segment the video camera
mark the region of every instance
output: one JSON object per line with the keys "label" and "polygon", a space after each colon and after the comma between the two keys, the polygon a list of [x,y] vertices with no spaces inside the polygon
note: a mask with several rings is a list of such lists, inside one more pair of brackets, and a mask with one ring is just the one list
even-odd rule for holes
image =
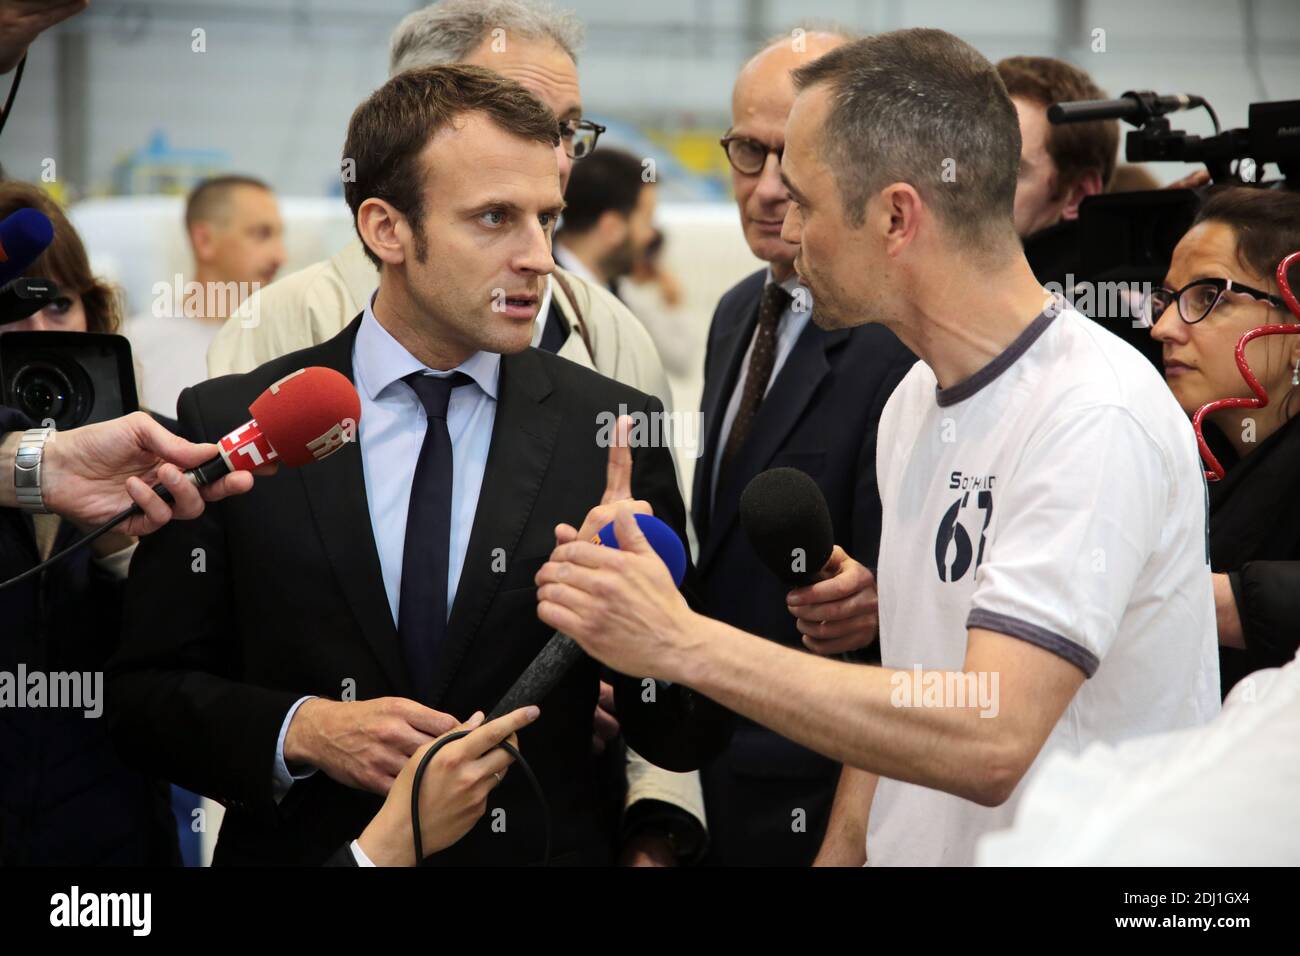
{"label": "video camera", "polygon": [[4,328],[58,302],[63,294],[51,280],[21,275],[44,253],[54,237],[50,220],[36,210],[23,207],[0,222],[0,404],[20,410],[34,422],[49,423],[62,430],[111,419],[138,409],[131,352],[127,339],[117,335],[71,332],[12,332]]}
{"label": "video camera", "polygon": [[[1263,188],[1288,188],[1300,179],[1300,100],[1250,104],[1248,128],[1221,131],[1218,117],[1208,102],[1196,95],[1160,95],[1150,91],[1131,91],[1114,100],[1064,102],[1051,105],[1046,112],[1050,123],[1057,124],[1119,119],[1136,127],[1126,133],[1125,156],[1128,162],[1171,161],[1205,164],[1214,185],[1232,184]],[[1039,281],[1066,284],[1063,272],[1067,267],[1075,283],[1099,290],[1103,283],[1131,290],[1162,282],[1170,264],[1174,247],[1192,224],[1201,204],[1201,193],[1190,189],[1157,190],[1089,196],[1080,204],[1078,222],[1026,239],[1026,255]],[[1147,330],[1128,321],[1082,309],[1160,366],[1160,347]],[[1207,138],[1172,129],[1166,114],[1199,107],[1208,111],[1216,132]],[[1277,164],[1283,178],[1269,182],[1256,181],[1267,163]]]}

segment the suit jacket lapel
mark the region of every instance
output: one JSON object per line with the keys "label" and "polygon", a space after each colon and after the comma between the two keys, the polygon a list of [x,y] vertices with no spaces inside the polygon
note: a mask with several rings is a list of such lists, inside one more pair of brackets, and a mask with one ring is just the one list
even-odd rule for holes
{"label": "suit jacket lapel", "polygon": [[[414,692],[403,658],[385,588],[371,523],[359,442],[355,442],[323,461],[294,471],[302,480],[322,544],[334,571],[336,581],[355,617],[363,635],[399,696],[412,697]],[[312,351],[313,362],[337,370],[353,381],[352,351],[360,321],[360,315],[341,333]]]}
{"label": "suit jacket lapel", "polygon": [[491,444],[466,557],[449,620],[446,648],[439,655],[439,668],[433,694],[433,707],[439,706],[497,594],[503,575],[494,569],[494,552],[501,548],[512,561],[551,461],[561,421],[559,414],[541,404],[553,387],[535,349],[520,353],[502,356],[500,388]]}
{"label": "suit jacket lapel", "polygon": [[701,403],[705,432],[704,446],[694,472],[692,496],[692,520],[701,543],[707,535],[711,516],[711,495],[713,464],[727,404],[739,375],[740,367],[757,323],[758,300],[757,296],[745,310],[740,320],[720,336],[711,368],[706,370],[706,389]]}
{"label": "suit jacket lapel", "polygon": [[747,443],[740,453],[734,468],[719,482],[716,508],[701,544],[700,568],[704,569],[717,553],[720,543],[738,516],[739,499],[745,485],[752,477],[768,467],[805,411],[821,382],[831,369],[827,355],[848,340],[850,330],[822,331],[809,321],[778,373],[760,407]]}

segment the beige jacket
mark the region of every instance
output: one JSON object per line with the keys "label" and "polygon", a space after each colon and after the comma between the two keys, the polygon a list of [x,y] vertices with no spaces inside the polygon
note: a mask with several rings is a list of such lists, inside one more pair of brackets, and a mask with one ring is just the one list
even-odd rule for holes
{"label": "beige jacket", "polygon": [[[333,338],[358,315],[379,283],[379,275],[357,239],[334,256],[284,277],[253,294],[223,326],[209,348],[207,360],[209,376],[247,372],[272,359]],[[560,269],[561,281],[551,281],[552,292],[571,331],[558,355],[660,399],[670,412],[672,397],[662,363],[647,330],[609,290]],[[644,798],[677,804],[705,824],[703,797],[698,773],[677,774],[660,769],[629,750],[627,807]],[[579,329],[575,308],[565,289],[571,291],[583,321]]]}

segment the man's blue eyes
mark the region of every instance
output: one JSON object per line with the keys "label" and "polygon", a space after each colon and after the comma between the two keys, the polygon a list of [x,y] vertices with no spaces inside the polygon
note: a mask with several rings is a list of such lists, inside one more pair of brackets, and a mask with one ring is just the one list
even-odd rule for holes
{"label": "man's blue eyes", "polygon": [[[482,214],[480,218],[488,224],[493,226],[502,225],[508,218],[508,214],[500,210],[490,210]],[[544,227],[548,228],[554,224],[557,217],[553,214],[547,213],[539,214],[539,220]]]}

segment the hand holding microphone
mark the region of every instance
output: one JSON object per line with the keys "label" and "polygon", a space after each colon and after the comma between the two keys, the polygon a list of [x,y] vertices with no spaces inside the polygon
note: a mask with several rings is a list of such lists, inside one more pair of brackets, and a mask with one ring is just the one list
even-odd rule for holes
{"label": "hand holding microphone", "polygon": [[[633,464],[628,438],[632,421],[630,416],[620,416],[616,423],[614,440],[609,449],[607,465],[606,485],[599,505],[589,511],[579,530],[567,524],[559,524],[555,529],[556,545],[574,540],[591,540],[599,530],[612,522],[621,509],[640,514],[653,514],[653,510],[647,501],[633,499],[631,488]],[[621,733],[614,707],[614,691],[611,684],[602,680],[593,719],[593,752],[599,755]]]}
{"label": "hand holding microphone", "polygon": [[874,574],[833,543],[833,528],[827,504],[817,484],[807,475],[793,468],[775,468],[757,475],[743,491],[740,502],[740,521],[759,558],[791,590],[787,597],[787,608],[795,618],[805,646],[822,656],[841,653],[871,645],[878,633],[878,608]]}
{"label": "hand holding microphone", "polygon": [[691,642],[693,612],[688,606],[661,551],[649,542],[645,528],[664,529],[676,542],[682,571],[685,567],[685,551],[672,529],[651,516],[636,516],[629,506],[618,511],[611,533],[618,549],[576,539],[559,545],[537,574],[539,618],[562,634],[569,635],[585,652],[623,674],[640,675],[686,684],[674,665],[684,657],[675,651]]}
{"label": "hand holding microphone", "polygon": [[[47,437],[38,466],[40,496],[47,509],[82,525],[97,524],[95,530],[42,563],[0,585],[4,588],[27,578],[120,525],[127,534],[145,534],[157,529],[174,515],[168,505],[176,505],[175,517],[192,518],[203,512],[203,503],[251,489],[253,474],[268,474],[280,463],[294,467],[329,456],[354,437],[361,407],[353,384],[337,370],[315,367],[296,371],[272,384],[249,408],[254,418],[213,445],[194,445],[175,436],[142,412]],[[0,447],[0,467],[11,467],[8,439]],[[127,509],[114,512],[128,497],[132,503]],[[176,465],[191,465],[183,475]],[[158,481],[150,488],[146,481]]]}
{"label": "hand holding microphone", "polygon": [[[419,861],[411,838],[414,816],[418,816],[420,831],[420,849],[426,857],[456,843],[485,814],[487,797],[501,782],[515,757],[499,746],[504,742],[518,748],[517,733],[535,720],[541,711],[532,705],[485,724],[481,711],[453,730],[467,732],[465,736],[446,743],[430,761],[416,792],[416,769],[436,740],[422,745],[402,767],[381,808],[356,842],[375,866],[415,866]],[[412,815],[412,799],[418,801],[418,814]]]}
{"label": "hand holding microphone", "polygon": [[[191,519],[202,513],[205,503],[250,490],[253,483],[253,473],[233,473],[201,488],[183,475],[182,469],[199,466],[219,453],[215,444],[194,444],[175,435],[144,412],[135,412],[120,418],[53,434],[46,445],[43,461],[43,498],[47,509],[83,527],[103,524],[132,502],[140,509],[119,526],[123,533],[138,536],[153,532],[173,518]],[[175,502],[170,506],[149,486],[159,482]],[[273,473],[274,464],[256,474]]]}

